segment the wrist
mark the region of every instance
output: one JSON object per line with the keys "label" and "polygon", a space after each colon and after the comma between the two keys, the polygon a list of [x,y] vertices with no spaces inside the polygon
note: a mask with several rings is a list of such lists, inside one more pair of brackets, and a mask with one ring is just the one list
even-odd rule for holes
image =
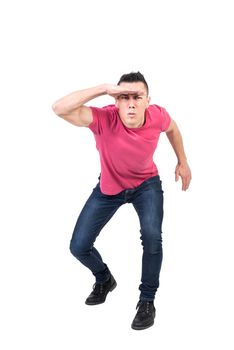
{"label": "wrist", "polygon": [[183,158],[179,158],[178,161],[178,165],[182,165],[187,164],[187,158],[185,157]]}
{"label": "wrist", "polygon": [[102,95],[106,95],[108,92],[108,90],[109,84],[103,84],[99,86],[100,90],[102,94]]}

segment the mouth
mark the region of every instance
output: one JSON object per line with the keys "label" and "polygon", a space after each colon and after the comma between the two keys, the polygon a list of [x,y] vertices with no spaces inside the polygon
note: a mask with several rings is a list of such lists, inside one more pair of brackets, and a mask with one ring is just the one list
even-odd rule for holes
{"label": "mouth", "polygon": [[135,117],[136,114],[132,112],[129,112],[127,115],[130,117]]}

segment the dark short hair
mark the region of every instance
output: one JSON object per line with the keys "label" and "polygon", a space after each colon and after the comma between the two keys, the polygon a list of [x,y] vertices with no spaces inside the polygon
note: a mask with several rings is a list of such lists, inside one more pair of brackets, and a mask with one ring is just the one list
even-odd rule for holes
{"label": "dark short hair", "polygon": [[126,74],[122,75],[117,85],[120,85],[121,82],[141,82],[145,85],[147,92],[147,96],[149,92],[149,90],[148,85],[143,75],[138,71],[139,72],[133,72]]}

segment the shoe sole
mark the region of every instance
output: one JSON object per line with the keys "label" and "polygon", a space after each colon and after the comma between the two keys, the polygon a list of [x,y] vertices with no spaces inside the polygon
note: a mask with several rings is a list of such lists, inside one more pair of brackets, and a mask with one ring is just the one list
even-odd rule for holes
{"label": "shoe sole", "polygon": [[152,323],[148,325],[143,327],[139,327],[131,325],[131,328],[135,330],[143,330],[148,328],[154,325],[154,320]]}
{"label": "shoe sole", "polygon": [[109,292],[111,292],[115,289],[117,285],[116,281],[114,281],[114,282],[110,288],[107,294],[106,295],[105,299],[103,301],[94,303],[89,303],[85,302],[86,305],[92,305],[90,306],[94,305],[98,305],[104,303],[106,300],[106,298]]}

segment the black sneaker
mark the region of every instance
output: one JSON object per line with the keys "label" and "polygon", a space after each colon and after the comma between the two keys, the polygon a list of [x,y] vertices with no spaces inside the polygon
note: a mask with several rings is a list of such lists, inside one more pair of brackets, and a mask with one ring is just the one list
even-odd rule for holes
{"label": "black sneaker", "polygon": [[139,301],[136,308],[138,308],[138,310],[134,319],[131,326],[134,330],[142,330],[151,327],[154,323],[155,313],[156,313],[153,301]]}
{"label": "black sneaker", "polygon": [[114,289],[117,285],[117,284],[113,276],[111,275],[109,279],[104,283],[103,284],[97,283],[94,284],[93,289],[93,290],[86,300],[85,303],[88,305],[95,305],[100,304],[105,302],[107,294]]}

